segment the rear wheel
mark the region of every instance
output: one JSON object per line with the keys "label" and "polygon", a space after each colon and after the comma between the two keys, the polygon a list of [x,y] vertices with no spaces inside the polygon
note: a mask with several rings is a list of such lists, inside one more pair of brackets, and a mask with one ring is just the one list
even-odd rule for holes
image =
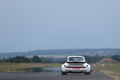
{"label": "rear wheel", "polygon": [[90,72],[86,72],[85,75],[90,75],[92,73]]}
{"label": "rear wheel", "polygon": [[62,72],[61,70],[61,75],[67,75],[67,72]]}

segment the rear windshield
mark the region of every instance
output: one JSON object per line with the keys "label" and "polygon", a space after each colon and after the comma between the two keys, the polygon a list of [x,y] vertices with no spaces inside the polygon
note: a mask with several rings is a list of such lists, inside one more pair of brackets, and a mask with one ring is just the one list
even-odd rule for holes
{"label": "rear windshield", "polygon": [[78,62],[82,62],[83,60],[83,58],[81,57],[71,57],[70,56],[69,61]]}

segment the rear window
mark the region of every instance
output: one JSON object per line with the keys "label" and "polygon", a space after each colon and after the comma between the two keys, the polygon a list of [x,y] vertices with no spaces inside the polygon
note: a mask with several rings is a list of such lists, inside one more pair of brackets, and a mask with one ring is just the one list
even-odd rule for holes
{"label": "rear window", "polygon": [[70,56],[69,61],[78,62],[80,61],[81,63],[83,60],[83,58],[81,57],[71,57]]}

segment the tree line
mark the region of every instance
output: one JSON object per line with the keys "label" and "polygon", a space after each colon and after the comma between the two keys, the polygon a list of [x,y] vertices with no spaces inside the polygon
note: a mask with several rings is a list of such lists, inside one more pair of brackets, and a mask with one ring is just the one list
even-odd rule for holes
{"label": "tree line", "polygon": [[1,59],[0,62],[14,63],[60,63],[66,60],[63,58],[58,59],[50,57],[51,58],[40,57],[36,55],[35,55],[31,58],[30,58],[23,56],[18,56],[11,58],[5,59]]}
{"label": "tree line", "polygon": [[[107,57],[105,56],[83,56],[85,57],[87,62],[90,63],[95,63],[99,62],[102,58]],[[120,62],[120,55],[115,55],[111,56],[107,56],[118,62]]]}
{"label": "tree line", "polygon": [[[50,58],[40,57],[36,55],[35,55],[31,58],[30,58],[23,56],[18,56],[11,58],[0,60],[0,62],[4,62],[13,63],[64,63],[65,62],[67,58],[56,58],[52,57]],[[84,56],[87,62],[90,63],[95,63],[100,61],[98,60],[102,60],[101,59],[105,57],[103,56]],[[120,62],[120,55],[115,55],[111,56],[111,58],[119,62]]]}

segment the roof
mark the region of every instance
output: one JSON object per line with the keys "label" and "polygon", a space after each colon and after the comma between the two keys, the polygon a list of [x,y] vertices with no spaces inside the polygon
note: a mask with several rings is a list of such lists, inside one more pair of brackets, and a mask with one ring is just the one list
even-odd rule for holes
{"label": "roof", "polygon": [[98,62],[110,62],[108,63],[113,62],[117,62],[111,58],[103,58]]}

